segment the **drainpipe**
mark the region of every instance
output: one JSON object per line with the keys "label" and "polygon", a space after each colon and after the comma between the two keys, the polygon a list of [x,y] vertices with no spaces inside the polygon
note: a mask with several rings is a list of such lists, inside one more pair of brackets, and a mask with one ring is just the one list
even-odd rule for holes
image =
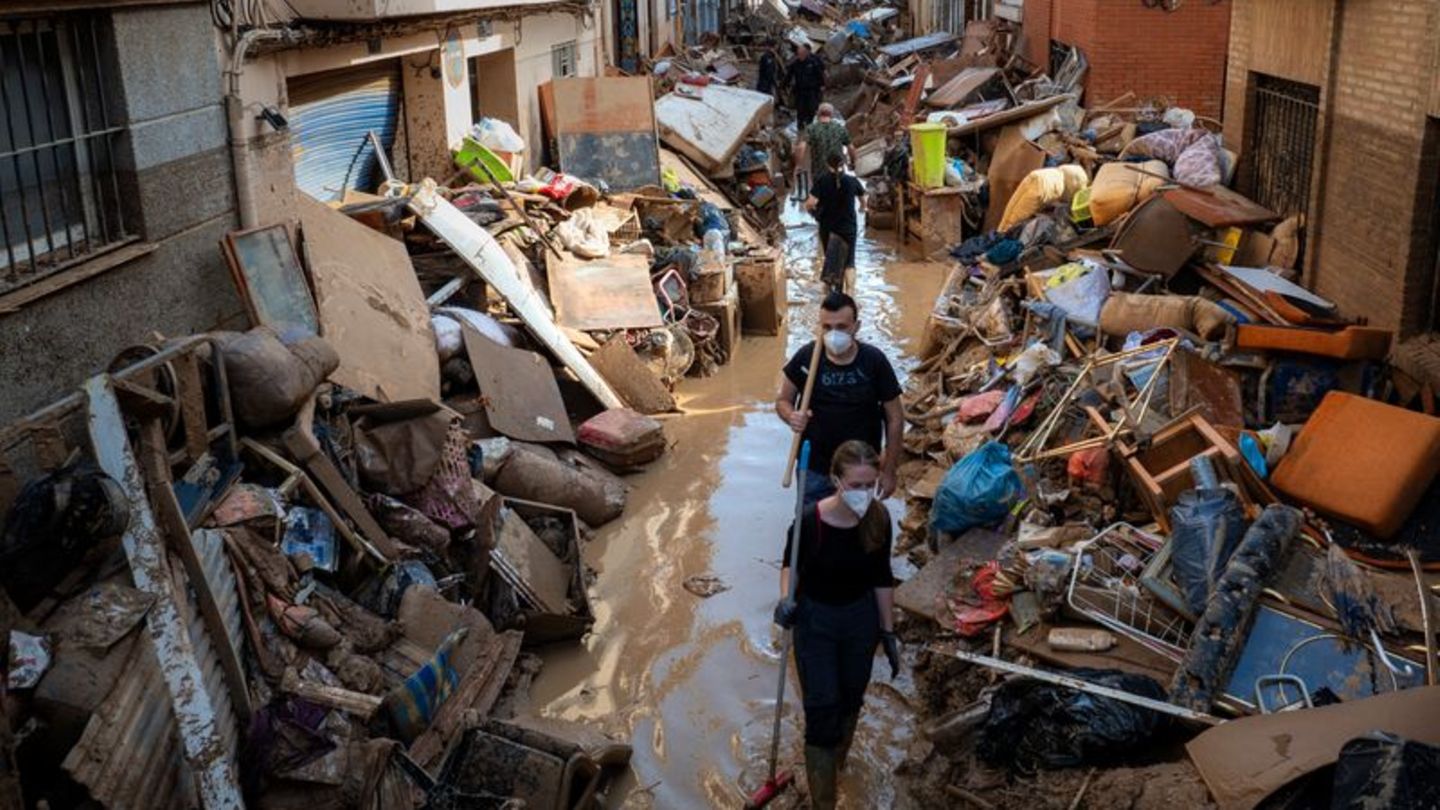
{"label": "drainpipe", "polygon": [[251,229],[260,226],[259,218],[248,181],[251,162],[245,134],[245,105],[240,93],[240,76],[247,53],[252,46],[262,41],[292,41],[300,39],[298,33],[289,29],[251,29],[240,35],[233,46],[228,74],[228,85],[225,102],[237,212],[241,229]]}

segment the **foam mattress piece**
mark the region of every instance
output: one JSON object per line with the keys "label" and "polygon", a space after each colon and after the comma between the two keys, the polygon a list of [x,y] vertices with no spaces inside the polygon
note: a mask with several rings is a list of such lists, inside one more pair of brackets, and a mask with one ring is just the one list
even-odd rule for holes
{"label": "foam mattress piece", "polygon": [[1325,397],[1273,473],[1270,484],[1282,494],[1321,513],[1352,523],[1381,540],[1395,535],[1440,470],[1440,419],[1339,391],[1332,391]]}

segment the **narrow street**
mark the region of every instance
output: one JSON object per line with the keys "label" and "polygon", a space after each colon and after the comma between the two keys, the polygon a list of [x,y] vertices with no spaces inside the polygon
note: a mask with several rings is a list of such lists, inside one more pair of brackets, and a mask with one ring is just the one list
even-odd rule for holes
{"label": "narrow street", "polygon": [[[746,337],[738,358],[709,379],[690,381],[682,388],[684,415],[666,422],[673,452],[631,481],[634,487],[625,516],[601,530],[585,552],[599,576],[591,592],[598,623],[583,646],[551,648],[532,693],[532,705],[542,715],[598,723],[608,732],[634,741],[633,781],[618,785],[615,796],[629,794],[624,807],[736,807],[763,778],[773,715],[778,639],[771,622],[784,531],[792,519],[794,490],[781,490],[779,482],[791,433],[775,417],[771,406],[783,361],[812,334],[820,294],[814,221],[793,205],[786,213],[791,315],[786,338]],[[904,376],[945,272],[945,265],[910,260],[888,240],[891,232],[863,234],[858,252],[857,299],[861,308],[861,339],[883,348]],[[903,694],[909,683],[905,672],[892,688],[878,665],[848,774],[843,777],[842,807],[892,806],[896,799],[891,772],[903,754],[909,720]],[[800,768],[798,699],[792,667],[781,767]],[[730,589],[705,600],[681,586],[687,576],[717,575]],[[896,520],[901,516],[899,501],[890,504]]]}

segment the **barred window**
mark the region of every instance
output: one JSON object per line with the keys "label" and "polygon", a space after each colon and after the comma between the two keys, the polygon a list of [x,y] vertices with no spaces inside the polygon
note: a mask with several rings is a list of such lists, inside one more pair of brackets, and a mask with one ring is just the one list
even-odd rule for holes
{"label": "barred window", "polygon": [[111,84],[116,71],[109,69],[110,36],[104,19],[93,14],[0,20],[0,176],[0,292],[16,288],[63,269],[132,239],[125,224],[116,169],[117,141],[125,130],[119,94]]}
{"label": "barred window", "polygon": [[552,73],[555,78],[572,77],[577,74],[578,66],[578,50],[576,41],[572,40],[552,47]]}

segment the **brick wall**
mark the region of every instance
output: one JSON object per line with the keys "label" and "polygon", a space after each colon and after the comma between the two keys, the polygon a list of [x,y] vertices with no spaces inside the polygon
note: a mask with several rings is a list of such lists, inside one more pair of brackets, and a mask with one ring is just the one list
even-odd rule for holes
{"label": "brick wall", "polygon": [[1041,45],[1038,30],[1048,22],[1049,38],[1079,47],[1091,64],[1086,83],[1086,102],[1103,103],[1132,90],[1141,98],[1163,96],[1204,116],[1220,119],[1225,91],[1225,69],[1232,3],[1227,0],[1214,4],[1192,0],[1173,12],[1146,8],[1137,0],[1027,0],[1026,17],[1027,37],[1027,56],[1043,65],[1048,64],[1048,43]]}
{"label": "brick wall", "polygon": [[1044,67],[1048,65],[1049,55],[1051,18],[1056,0],[1026,0],[1023,21],[1024,55],[1033,64]]}
{"label": "brick wall", "polygon": [[1412,333],[1422,328],[1433,279],[1433,258],[1428,237],[1428,211],[1416,209],[1431,202],[1430,194],[1434,165],[1422,166],[1425,126],[1435,55],[1434,38],[1440,31],[1440,12],[1432,0],[1348,0],[1340,4],[1337,57],[1333,69],[1329,144],[1322,173],[1319,206],[1312,218],[1312,243],[1316,249],[1310,277],[1317,291],[1337,301],[1348,314],[1368,317],[1373,324]]}

